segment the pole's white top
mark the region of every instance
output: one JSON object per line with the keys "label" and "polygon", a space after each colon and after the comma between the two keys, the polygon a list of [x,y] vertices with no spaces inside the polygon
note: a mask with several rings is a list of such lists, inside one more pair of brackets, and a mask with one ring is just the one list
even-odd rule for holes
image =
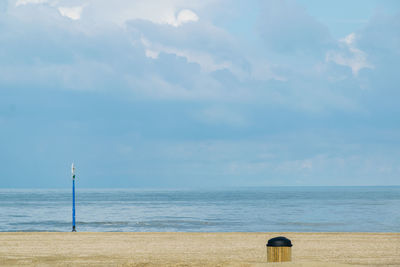
{"label": "pole's white top", "polygon": [[71,171],[71,172],[74,177],[75,171],[74,162],[73,164],[72,162]]}

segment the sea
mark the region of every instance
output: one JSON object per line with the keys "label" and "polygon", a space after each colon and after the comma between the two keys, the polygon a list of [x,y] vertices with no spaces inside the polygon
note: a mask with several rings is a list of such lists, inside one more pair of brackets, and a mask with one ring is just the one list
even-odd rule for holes
{"label": "sea", "polygon": [[[84,232],[90,231],[105,232],[283,232],[400,232],[400,187],[276,187],[180,190],[108,189],[76,189],[76,221],[77,231]],[[67,232],[71,231],[72,211],[72,190],[56,189],[0,189],[0,232],[27,231],[42,231]]]}

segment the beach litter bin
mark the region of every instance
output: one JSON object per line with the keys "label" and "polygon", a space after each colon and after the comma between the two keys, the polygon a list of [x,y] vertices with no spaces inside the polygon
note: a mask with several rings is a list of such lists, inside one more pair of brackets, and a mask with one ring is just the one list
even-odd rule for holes
{"label": "beach litter bin", "polygon": [[291,261],[291,250],[292,244],[291,242],[288,238],[280,236],[268,240],[267,247],[267,261],[270,262],[286,262]]}

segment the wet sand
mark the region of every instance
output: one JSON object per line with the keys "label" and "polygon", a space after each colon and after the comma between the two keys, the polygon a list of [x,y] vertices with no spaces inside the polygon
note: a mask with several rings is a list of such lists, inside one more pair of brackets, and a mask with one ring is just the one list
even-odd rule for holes
{"label": "wet sand", "polygon": [[[0,266],[19,266],[24,265],[47,266],[74,266],[78,265],[93,266],[239,266],[333,266],[400,266],[400,233],[81,233],[0,233]],[[285,236],[292,240],[292,263],[274,264],[266,263],[266,243],[268,239],[280,235]]]}

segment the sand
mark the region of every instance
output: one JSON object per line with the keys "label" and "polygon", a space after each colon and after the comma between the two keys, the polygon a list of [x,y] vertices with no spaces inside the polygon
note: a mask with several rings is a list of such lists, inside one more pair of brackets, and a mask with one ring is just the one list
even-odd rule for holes
{"label": "sand", "polygon": [[[400,233],[81,233],[0,233],[0,266],[30,265],[41,266],[73,266],[77,265],[96,266],[215,266],[325,266],[400,266]],[[266,263],[266,249],[265,245],[268,239],[280,235],[285,236],[292,240],[292,263],[274,264]]]}

